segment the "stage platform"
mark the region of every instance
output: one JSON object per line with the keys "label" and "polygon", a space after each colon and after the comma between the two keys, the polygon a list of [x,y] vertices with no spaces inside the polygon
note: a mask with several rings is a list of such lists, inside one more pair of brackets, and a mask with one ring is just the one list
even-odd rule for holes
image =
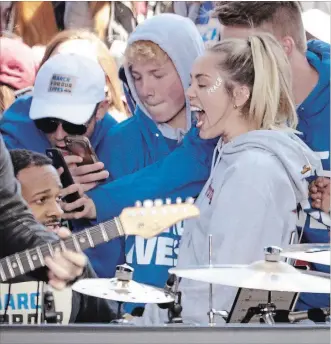
{"label": "stage platform", "polygon": [[275,325],[271,326],[265,325],[241,324],[227,325],[220,327],[198,327],[177,325],[158,327],[139,327],[128,325],[71,325],[67,326],[51,325],[34,326],[14,325],[0,325],[0,344],[85,344],[89,343],[100,344],[193,344],[330,344],[330,325]]}

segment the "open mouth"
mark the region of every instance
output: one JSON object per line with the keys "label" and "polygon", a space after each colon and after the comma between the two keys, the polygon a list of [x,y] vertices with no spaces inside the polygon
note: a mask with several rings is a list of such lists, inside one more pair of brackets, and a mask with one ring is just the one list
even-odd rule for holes
{"label": "open mouth", "polygon": [[63,156],[71,155],[70,154],[70,153],[66,147],[64,147],[56,146],[56,148],[60,150]]}
{"label": "open mouth", "polygon": [[55,221],[57,222],[51,222],[44,224],[45,226],[48,230],[49,231],[56,232],[60,229],[61,225],[60,221]]}
{"label": "open mouth", "polygon": [[197,122],[196,127],[199,128],[204,124],[205,115],[205,111],[201,108],[196,106],[191,106],[190,109],[193,112],[195,112],[197,120]]}

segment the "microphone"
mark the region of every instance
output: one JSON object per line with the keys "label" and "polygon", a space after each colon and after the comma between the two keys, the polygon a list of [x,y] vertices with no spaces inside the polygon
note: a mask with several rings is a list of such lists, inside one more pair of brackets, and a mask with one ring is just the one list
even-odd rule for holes
{"label": "microphone", "polygon": [[46,286],[46,290],[44,291],[43,310],[43,317],[45,322],[48,323],[57,323],[57,316],[55,306],[54,296],[51,288],[47,285]]}
{"label": "microphone", "polygon": [[164,288],[166,294],[168,294],[172,292],[172,289],[174,285],[176,280],[176,276],[175,274],[171,274],[168,279]]}
{"label": "microphone", "polygon": [[330,308],[314,308],[306,311],[290,312],[289,313],[288,318],[291,323],[309,319],[310,320],[316,323],[321,322],[326,322],[326,318],[330,315]]}
{"label": "microphone", "polygon": [[[175,274],[171,274],[168,279],[165,285],[164,290],[166,294],[172,294],[172,289],[174,285],[176,280],[176,276]],[[170,303],[166,303],[158,304],[159,308],[163,309],[167,309],[175,302],[168,302]]]}

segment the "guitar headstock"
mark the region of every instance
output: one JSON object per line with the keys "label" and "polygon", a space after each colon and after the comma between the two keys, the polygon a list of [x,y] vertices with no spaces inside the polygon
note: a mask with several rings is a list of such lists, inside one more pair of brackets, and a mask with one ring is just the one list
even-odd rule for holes
{"label": "guitar headstock", "polygon": [[170,200],[166,200],[165,205],[162,200],[154,200],[156,201],[147,200],[142,203],[141,202],[137,202],[135,207],[124,209],[119,217],[122,226],[126,235],[137,235],[147,239],[155,236],[161,233],[169,227],[185,219],[199,216],[200,213],[198,208],[194,205],[194,201],[192,198],[188,199],[183,204],[179,197],[173,205]]}

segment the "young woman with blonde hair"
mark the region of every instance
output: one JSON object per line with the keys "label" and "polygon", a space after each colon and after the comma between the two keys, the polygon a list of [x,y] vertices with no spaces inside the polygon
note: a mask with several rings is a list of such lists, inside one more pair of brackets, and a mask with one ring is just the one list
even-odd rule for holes
{"label": "young woman with blonde hair", "polygon": [[[263,247],[273,245],[283,247],[289,243],[291,235],[296,229],[296,212],[297,204],[308,198],[308,183],[305,179],[321,169],[320,159],[294,134],[297,123],[297,117],[292,96],[291,73],[290,65],[280,45],[270,34],[257,34],[245,39],[226,40],[216,45],[196,60],[191,73],[192,77],[191,85],[187,92],[190,99],[192,110],[197,112],[199,133],[202,139],[220,138],[215,150],[210,176],[196,202],[200,210],[200,217],[185,223],[178,258],[177,268],[208,265],[209,257],[208,245],[210,233],[213,241],[212,258],[213,264],[249,264],[263,258]],[[199,323],[207,323],[208,299],[208,284],[182,279],[179,286],[182,293],[183,320]],[[237,289],[233,287],[216,286],[214,294],[215,309],[230,311]],[[160,314],[160,318],[153,320],[151,309],[145,308],[145,323],[162,321],[166,319]]]}

